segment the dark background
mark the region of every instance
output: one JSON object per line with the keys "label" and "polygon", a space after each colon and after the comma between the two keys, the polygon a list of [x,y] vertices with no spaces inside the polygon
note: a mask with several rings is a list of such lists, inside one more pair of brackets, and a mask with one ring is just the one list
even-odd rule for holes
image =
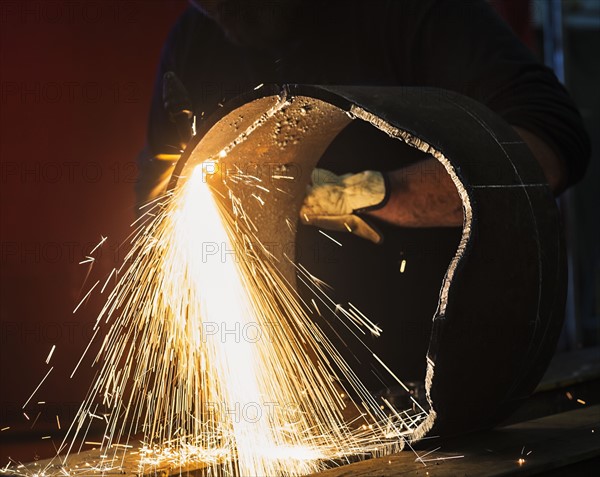
{"label": "dark background", "polygon": [[[127,236],[134,214],[135,157],[143,145],[149,105],[160,48],[171,25],[186,5],[186,0],[68,0],[0,1],[0,390],[0,428],[11,427],[0,432],[0,467],[10,458],[26,461],[51,455],[61,436],[55,416],[60,418],[63,431],[68,426],[93,376],[88,365],[81,367],[73,379],[68,377],[88,342],[100,301],[91,299],[74,315],[73,309],[97,279],[102,279],[123,257],[119,243]],[[591,203],[599,203],[594,182],[598,176],[597,160],[592,175],[573,191],[563,205],[568,226],[573,273],[569,319],[561,344],[565,350],[598,343],[598,226]],[[599,45],[595,24],[584,28],[567,28],[569,82],[590,129],[598,128],[598,62],[589,61]],[[530,48],[542,52],[538,2],[507,0],[494,3]],[[78,265],[104,235],[109,239],[95,255],[96,260],[88,278],[89,264]],[[24,411],[21,407],[51,366],[53,371]],[[49,365],[44,363],[53,344],[57,346]],[[577,15],[579,2],[565,2]]]}
{"label": "dark background", "polygon": [[[2,325],[0,331],[0,429],[10,425],[11,429],[0,432],[0,465],[5,465],[8,456],[29,461],[36,455],[52,454],[52,444],[40,438],[50,434],[57,445],[59,435],[55,415],[59,415],[63,429],[68,425],[91,380],[89,363],[70,381],[68,377],[88,342],[98,307],[92,301],[73,315],[72,311],[96,279],[106,275],[119,260],[118,245],[125,238],[134,216],[135,159],[144,141],[151,92],[161,47],[171,26],[186,5],[186,0],[102,1],[4,1],[0,3],[1,124],[0,129],[0,215],[1,245],[0,300]],[[83,283],[90,265],[78,265],[104,235],[108,236],[88,281]],[[52,364],[55,368],[27,408],[30,422],[23,416],[21,407]],[[57,346],[49,366],[44,363],[53,344]],[[21,437],[36,443],[33,447],[22,447]],[[42,412],[32,430],[32,422]],[[46,405],[34,404],[43,399]]]}

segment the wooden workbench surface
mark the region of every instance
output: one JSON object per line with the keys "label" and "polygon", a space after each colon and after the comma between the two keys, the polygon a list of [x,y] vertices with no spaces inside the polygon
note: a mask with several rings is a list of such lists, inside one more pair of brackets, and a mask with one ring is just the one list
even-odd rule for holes
{"label": "wooden workbench surface", "polygon": [[[423,440],[415,451],[409,449],[388,457],[367,460],[327,470],[318,474],[319,477],[369,477],[416,476],[474,476],[478,477],[535,475],[557,468],[600,456],[600,405],[582,406],[581,409],[545,417],[441,442],[434,438]],[[91,450],[70,456],[64,464],[70,475],[81,477],[104,475],[162,477],[178,476],[195,477],[204,474],[197,466],[188,468],[162,466],[142,469],[136,465],[136,459],[131,456],[121,461],[119,465],[99,470],[97,466],[102,461],[99,450]],[[2,471],[5,477],[12,475],[32,475],[65,476],[55,460],[30,463],[23,468]]]}
{"label": "wooden workbench surface", "polygon": [[[435,439],[431,439],[430,444],[414,452],[410,450],[388,457],[369,460],[321,472],[318,477],[329,477],[454,476],[471,476],[484,477],[517,475],[522,476],[539,474],[543,472],[595,457],[600,455],[600,404],[488,431],[437,444]],[[421,456],[424,462],[419,462],[415,453]],[[428,452],[440,446],[441,448],[425,456]]]}

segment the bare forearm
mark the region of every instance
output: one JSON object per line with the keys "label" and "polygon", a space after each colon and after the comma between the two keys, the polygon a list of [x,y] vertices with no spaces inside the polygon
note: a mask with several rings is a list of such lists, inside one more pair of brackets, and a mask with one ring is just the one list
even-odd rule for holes
{"label": "bare forearm", "polygon": [[[463,220],[462,203],[454,184],[441,163],[434,158],[388,173],[391,188],[389,201],[383,208],[367,213],[391,224],[404,227],[436,227],[461,226]],[[527,145],[542,168],[547,181],[554,194],[558,195],[564,190],[566,182],[566,167],[564,163],[548,145],[534,134],[519,127],[513,127]]]}
{"label": "bare forearm", "polygon": [[461,226],[463,222],[462,203],[455,186],[442,164],[433,157],[402,169],[396,170],[388,173],[391,190],[389,200],[383,208],[367,213],[370,215],[391,224],[404,227],[438,227]]}

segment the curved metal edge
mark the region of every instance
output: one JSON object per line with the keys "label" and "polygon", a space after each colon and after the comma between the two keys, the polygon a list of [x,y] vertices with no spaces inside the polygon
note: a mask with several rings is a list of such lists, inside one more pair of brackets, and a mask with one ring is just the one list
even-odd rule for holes
{"label": "curved metal edge", "polygon": [[[446,148],[436,137],[424,137],[417,124],[403,124],[388,111],[375,110],[368,99],[370,92],[377,90],[381,93],[382,88],[338,87],[303,85],[268,85],[235,98],[203,122],[198,132],[178,162],[169,185],[169,189],[176,186],[180,174],[193,149],[207,132],[225,116],[249,101],[267,96],[278,96],[283,99],[296,96],[307,96],[327,102],[356,117],[366,120],[383,131],[433,155],[443,164],[457,187],[463,203],[464,210],[468,210],[463,226],[463,233],[459,247],[449,267],[441,289],[438,309],[434,317],[434,325],[427,360],[427,379],[428,398],[432,407],[430,416],[415,435],[415,439],[422,437],[430,430],[436,420],[436,412],[430,394],[434,379],[434,371],[442,338],[448,303],[452,300],[453,281],[469,253],[477,226],[477,200],[474,196],[474,185],[467,179],[473,169],[460,164],[457,159],[444,153]],[[444,106],[456,108],[455,98],[459,98],[459,103],[468,105],[471,110],[485,110],[487,114],[494,114],[481,105],[456,93],[448,95],[438,93],[443,100]],[[515,379],[513,389],[519,388],[521,392],[526,392],[529,387],[521,382],[534,377],[544,366],[537,365],[537,371],[524,370],[520,379]],[[554,288],[561,292],[560,276],[562,271],[561,263],[558,263]],[[556,261],[561,262],[561,252],[563,245],[559,236],[559,256]],[[529,184],[519,178],[521,188],[527,188]],[[538,330],[546,334],[551,324],[549,319],[544,330]],[[512,134],[509,139],[516,140],[516,132]],[[529,152],[529,162],[535,162]],[[561,307],[559,299],[554,309]],[[535,213],[532,207],[531,212],[534,217]],[[550,223],[555,219],[548,217]],[[437,92],[431,88],[429,92]]]}
{"label": "curved metal edge", "polygon": [[287,96],[285,86],[274,84],[266,84],[256,89],[235,97],[228,101],[220,108],[211,114],[201,122],[195,134],[190,142],[186,147],[176,164],[167,187],[167,191],[173,190],[177,185],[183,171],[192,153],[210,130],[220,121],[228,115],[247,103],[251,101],[269,96],[278,96],[283,99]]}

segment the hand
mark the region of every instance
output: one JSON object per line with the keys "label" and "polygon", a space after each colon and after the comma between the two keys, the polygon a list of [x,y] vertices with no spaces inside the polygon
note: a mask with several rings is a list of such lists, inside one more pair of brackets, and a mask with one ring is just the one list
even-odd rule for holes
{"label": "hand", "polygon": [[347,231],[378,244],[384,239],[380,233],[357,214],[382,207],[387,199],[387,190],[385,177],[381,172],[373,171],[365,171],[355,174],[347,174],[339,176],[325,169],[314,169],[311,175],[312,185],[308,187],[307,194],[300,212],[300,217],[303,223],[334,231]]}

